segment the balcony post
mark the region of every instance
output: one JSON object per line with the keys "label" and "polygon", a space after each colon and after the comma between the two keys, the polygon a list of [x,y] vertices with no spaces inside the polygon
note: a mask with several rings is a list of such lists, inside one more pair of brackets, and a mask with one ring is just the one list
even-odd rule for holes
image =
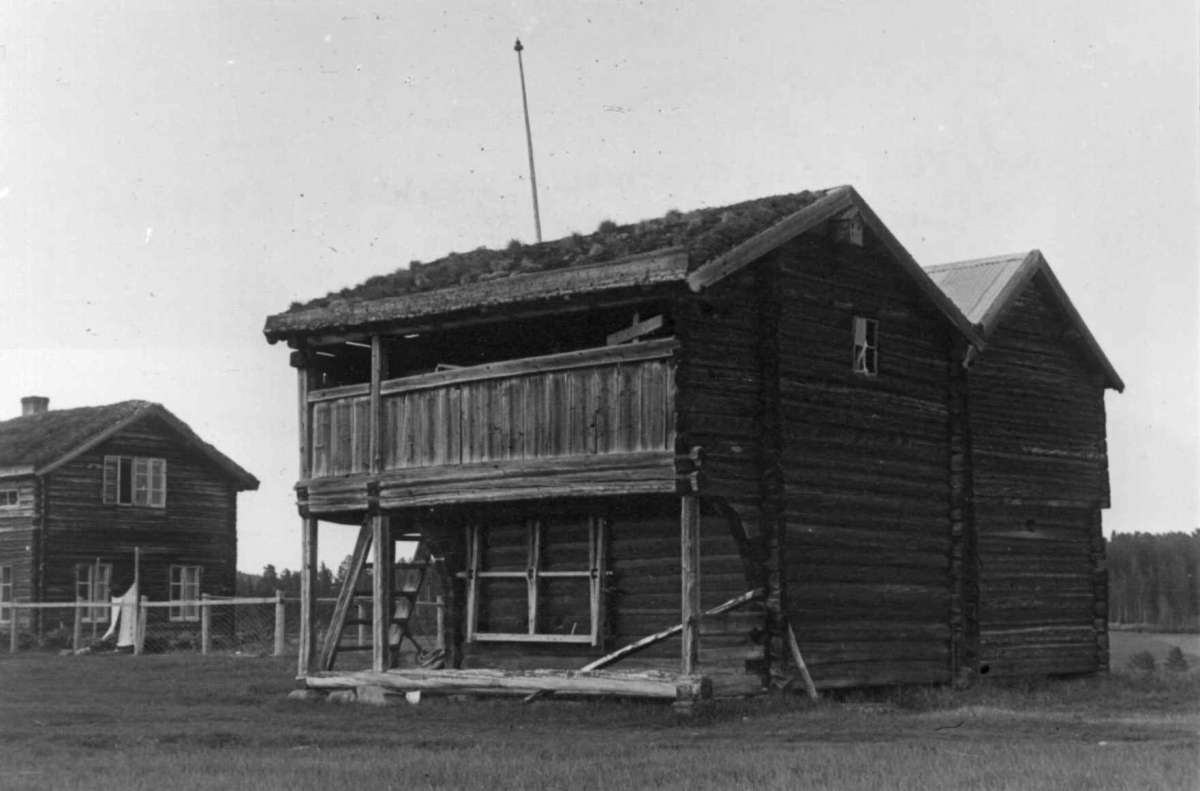
{"label": "balcony post", "polygon": [[384,422],[382,408],[381,388],[383,379],[387,376],[387,362],[383,350],[381,337],[377,334],[371,336],[371,374],[369,398],[369,424],[368,451],[369,469],[372,474],[377,474],[382,468],[382,430]]}
{"label": "balcony post", "polygon": [[311,430],[311,406],[308,402],[308,393],[312,383],[312,372],[307,366],[307,358],[303,352],[297,351],[292,354],[291,364],[297,369],[298,393],[299,463],[300,480],[307,480],[311,475]]}

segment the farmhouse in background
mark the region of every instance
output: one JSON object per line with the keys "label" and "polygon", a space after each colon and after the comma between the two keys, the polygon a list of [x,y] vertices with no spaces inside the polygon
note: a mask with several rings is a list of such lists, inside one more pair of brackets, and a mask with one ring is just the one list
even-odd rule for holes
{"label": "farmhouse in background", "polygon": [[[0,422],[0,603],[14,600],[39,602],[108,601],[112,585],[124,591],[138,574],[141,594],[156,601],[197,599],[202,594],[233,595],[237,556],[236,493],[257,488],[259,482],[159,404],[132,400],[104,406],[49,410],[47,397],[22,398],[22,417]],[[164,618],[184,624],[199,620],[198,607],[166,608]],[[88,623],[108,625],[109,607],[91,609],[83,616]],[[13,609],[0,607],[1,628],[10,629]]]}
{"label": "farmhouse in background", "polygon": [[[267,340],[288,342],[299,377],[301,479],[296,486],[304,541],[301,672],[309,688],[488,689],[595,692],[687,697],[757,691],[805,662],[818,687],[962,681],[981,673],[1076,673],[1106,668],[1105,589],[1099,511],[1108,505],[1102,390],[1122,386],[1045,267],[1021,271],[982,320],[945,276],[935,285],[852,188],[840,187],[687,212],[540,244],[478,250],[397,271],[267,318]],[[318,646],[312,595],[319,522],[361,526],[350,579],[359,578],[373,550],[372,670],[341,674],[334,669],[356,593],[349,584]],[[393,558],[397,540],[416,540],[446,590],[446,671],[394,666],[412,601]],[[638,652],[609,653],[654,634]]]}

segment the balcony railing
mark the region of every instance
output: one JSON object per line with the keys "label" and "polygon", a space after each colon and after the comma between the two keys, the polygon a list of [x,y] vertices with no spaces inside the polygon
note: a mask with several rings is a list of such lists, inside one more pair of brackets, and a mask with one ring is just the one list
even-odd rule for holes
{"label": "balcony railing", "polygon": [[[380,472],[470,464],[674,450],[674,339],[654,341],[494,363],[387,380],[382,383],[378,446]],[[309,392],[312,478],[350,475],[371,472],[371,426],[369,385],[361,384]]]}

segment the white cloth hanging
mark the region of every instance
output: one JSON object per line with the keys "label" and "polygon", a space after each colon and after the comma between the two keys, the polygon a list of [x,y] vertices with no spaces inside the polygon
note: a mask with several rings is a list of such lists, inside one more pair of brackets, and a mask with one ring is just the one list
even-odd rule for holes
{"label": "white cloth hanging", "polygon": [[117,648],[133,647],[135,642],[138,598],[138,587],[135,582],[124,594],[112,598],[110,626],[102,638],[106,640],[117,634]]}

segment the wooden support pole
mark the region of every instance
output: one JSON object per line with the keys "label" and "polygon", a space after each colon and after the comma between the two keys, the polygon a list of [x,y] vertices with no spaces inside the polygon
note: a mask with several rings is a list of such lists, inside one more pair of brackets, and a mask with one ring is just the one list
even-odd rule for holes
{"label": "wooden support pole", "polygon": [[10,640],[9,649],[10,654],[16,654],[19,646],[19,612],[14,599],[13,605],[10,609],[11,614],[9,626],[9,636]]}
{"label": "wooden support pole", "polygon": [[83,610],[77,601],[74,610],[74,617],[72,641],[72,651],[77,652],[81,649],[82,635],[82,616]]}
{"label": "wooden support pole", "polygon": [[366,609],[361,601],[356,604],[356,620],[359,621],[356,628],[356,645],[360,647],[367,645],[367,631],[365,622],[366,616]]}
{"label": "wooden support pole", "polygon": [[311,453],[311,406],[308,402],[308,393],[312,376],[309,370],[305,368],[299,368],[297,372],[298,388],[299,465],[299,476],[301,480],[306,480],[310,477],[312,464]]}
{"label": "wooden support pole", "polygon": [[201,594],[202,602],[200,606],[201,614],[201,655],[208,655],[211,650],[211,606],[206,603],[208,599],[208,594]]}
{"label": "wooden support pole", "polygon": [[802,655],[793,629],[789,622],[787,629],[787,635],[790,649],[793,659],[802,678],[808,697],[814,700],[818,698],[818,694],[811,676]]}
{"label": "wooden support pole", "polygon": [[372,574],[373,588],[372,651],[372,667],[375,672],[382,672],[390,668],[389,633],[392,619],[394,559],[394,545],[391,539],[390,520],[385,516],[372,516],[371,521],[374,556]]}
{"label": "wooden support pole", "polygon": [[309,676],[315,669],[316,654],[315,645],[316,588],[315,584],[317,571],[318,519],[309,517],[302,520],[302,546],[300,608],[300,638],[298,656],[298,675],[303,678]]}
{"label": "wooden support pole", "polygon": [[690,675],[694,673],[698,661],[699,645],[699,623],[701,614],[700,579],[700,515],[698,498],[694,495],[686,495],[681,498],[681,622],[683,627],[681,643],[681,674]]}
{"label": "wooden support pole", "polygon": [[136,615],[136,625],[134,639],[134,655],[141,655],[144,650],[148,612],[147,604],[149,600],[147,596],[141,596],[139,602]]}
{"label": "wooden support pole", "polygon": [[280,588],[275,591],[275,611],[273,655],[277,657],[284,654],[285,646],[286,624],[286,610],[283,592]]}

